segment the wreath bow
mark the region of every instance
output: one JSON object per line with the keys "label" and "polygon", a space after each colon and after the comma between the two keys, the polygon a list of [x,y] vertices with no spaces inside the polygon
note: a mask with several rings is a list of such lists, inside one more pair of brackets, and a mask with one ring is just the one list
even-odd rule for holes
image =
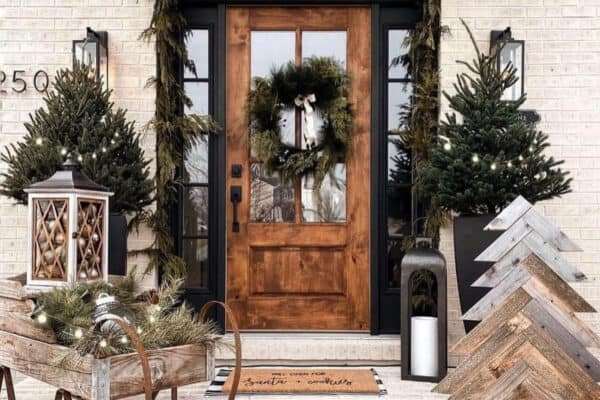
{"label": "wreath bow", "polygon": [[310,104],[316,102],[316,94],[310,94],[308,95],[297,95],[294,101],[295,105],[304,109],[304,122],[303,133],[308,149],[316,148],[317,140],[317,134],[315,130],[314,117],[314,109]]}

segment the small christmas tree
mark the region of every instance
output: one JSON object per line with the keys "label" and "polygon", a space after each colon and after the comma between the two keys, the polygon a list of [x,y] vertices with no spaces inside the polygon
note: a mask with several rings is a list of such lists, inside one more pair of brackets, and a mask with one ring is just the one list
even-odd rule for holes
{"label": "small christmas tree", "polygon": [[501,99],[504,91],[518,82],[515,67],[511,64],[500,70],[497,61],[497,54],[487,55],[480,52],[470,30],[465,24],[478,56],[470,63],[460,61],[469,71],[458,75],[454,95],[444,94],[454,112],[446,115],[446,120],[441,123],[437,146],[433,149],[431,163],[424,172],[424,190],[433,196],[441,207],[465,215],[497,213],[520,195],[532,202],[548,199],[570,192],[570,179],[566,179],[567,173],[556,167],[563,163],[543,154],[548,145],[548,136],[537,130],[534,125],[522,120],[519,111],[526,99],[524,95],[516,101],[505,101]]}
{"label": "small christmas tree", "polygon": [[56,172],[69,154],[78,160],[84,173],[94,181],[107,187],[114,193],[110,200],[110,212],[129,212],[138,216],[151,201],[152,182],[149,178],[148,162],[140,145],[140,137],[134,129],[134,123],[126,121],[126,111],[119,108],[115,110],[110,100],[111,92],[104,89],[101,80],[95,78],[88,66],[77,66],[72,70],[60,70],[54,80],[52,89],[43,97],[46,107],[36,110],[25,125],[27,132],[22,141],[7,147],[0,157],[9,169],[2,175],[4,179],[1,185],[0,193],[15,199],[20,203],[26,203],[27,196],[23,189],[32,183],[46,179]]}

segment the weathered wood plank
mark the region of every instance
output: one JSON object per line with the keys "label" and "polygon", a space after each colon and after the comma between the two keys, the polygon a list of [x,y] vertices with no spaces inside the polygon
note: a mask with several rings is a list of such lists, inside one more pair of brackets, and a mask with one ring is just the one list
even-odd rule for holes
{"label": "weathered wood plank", "polygon": [[532,206],[524,197],[518,196],[514,201],[501,211],[499,215],[490,222],[483,230],[499,231],[508,229],[529,210]]}
{"label": "weathered wood plank", "polygon": [[508,400],[513,399],[514,393],[518,391],[520,386],[528,379],[531,371],[527,364],[523,361],[519,361],[507,372],[502,375],[486,392],[482,394],[481,400]]}
{"label": "weathered wood plank", "polygon": [[17,300],[21,300],[25,299],[27,295],[25,289],[24,290],[25,282],[23,279],[23,275],[19,275],[11,278],[5,279],[0,279],[0,297],[3,297]]}
{"label": "weathered wood plank", "polygon": [[534,300],[529,303],[521,312],[525,315],[550,337],[585,371],[596,381],[600,381],[600,361],[593,356],[579,340],[575,337],[541,305],[538,301]]}
{"label": "weathered wood plank", "polygon": [[[0,365],[4,365],[14,370],[54,386],[64,388],[73,394],[86,398],[90,398],[91,368],[92,357],[88,356],[73,360],[71,350],[61,346],[42,342],[6,332],[0,330]],[[59,366],[58,360],[64,360]]]}
{"label": "weathered wood plank", "polygon": [[516,268],[506,275],[502,282],[501,282],[476,303],[473,307],[466,312],[462,317],[463,320],[469,320],[480,321],[493,311],[495,307],[499,305],[508,297],[527,282],[531,277],[528,271],[521,268]]}
{"label": "weathered wood plank", "polygon": [[497,262],[471,285],[475,287],[493,287],[495,286],[522,260],[533,254],[537,256],[562,278],[568,282],[582,281],[587,279],[584,274],[578,270],[565,259],[562,257],[561,253],[544,242],[542,238],[536,233],[532,232],[518,244],[511,249],[502,259]]}
{"label": "weathered wood plank", "polygon": [[470,354],[477,350],[483,343],[491,337],[498,328],[509,321],[532,300],[531,296],[523,289],[519,288],[512,294],[489,315],[478,324],[469,334],[462,337],[452,348],[451,352],[457,354]]}
{"label": "weathered wood plank", "polygon": [[564,252],[581,252],[582,249],[543,215],[533,208],[532,208],[521,218],[527,223],[547,242],[558,250]]}
{"label": "weathered wood plank", "polygon": [[[187,345],[176,347],[147,351],[147,355],[149,360],[152,378],[153,390],[157,390],[190,384],[207,380],[206,362],[207,350],[204,345]],[[139,355],[136,353],[110,357],[109,375],[110,379],[110,399],[118,399],[143,393],[143,376],[139,361]]]}
{"label": "weathered wood plank", "polygon": [[5,312],[17,312],[23,315],[30,315],[35,307],[34,301],[30,299],[22,300],[18,300],[5,297],[0,297],[0,313]]}
{"label": "weathered wood plank", "polygon": [[497,262],[502,258],[515,246],[529,234],[533,231],[532,227],[522,220],[519,220],[503,233],[489,246],[478,256],[475,259],[475,261],[484,262]]}
{"label": "weathered wood plank", "polygon": [[55,335],[50,331],[43,329],[35,324],[35,322],[28,316],[20,312],[12,312],[4,311],[0,313],[0,330],[12,333],[33,339],[48,343],[56,343],[57,341]]}

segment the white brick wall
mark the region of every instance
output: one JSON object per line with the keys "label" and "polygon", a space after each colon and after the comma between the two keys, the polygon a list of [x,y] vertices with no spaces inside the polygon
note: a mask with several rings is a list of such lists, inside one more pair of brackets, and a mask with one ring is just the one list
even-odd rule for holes
{"label": "white brick wall", "polygon": [[[109,32],[109,83],[114,92],[112,98],[116,105],[128,109],[128,118],[136,121],[139,132],[153,115],[155,90],[145,87],[147,79],[155,73],[155,57],[154,46],[138,39],[141,32],[148,24],[152,13],[153,0],[0,0],[0,69],[11,75],[13,70],[26,70],[24,77],[30,86],[34,72],[40,69],[46,70],[52,79],[57,69],[72,66],[72,40],[84,38],[87,26],[100,31],[105,30]],[[26,209],[22,206],[14,206],[12,200],[0,197],[0,277],[21,273],[26,270]],[[25,132],[23,123],[29,120],[28,114],[42,105],[42,95],[32,88],[21,94],[13,92],[9,86],[6,94],[0,94],[0,147],[18,140]],[[151,234],[144,228],[139,235],[131,235],[129,241],[130,249],[142,248],[151,243]],[[144,132],[143,144],[147,157],[154,158],[155,137],[151,132]],[[130,266],[138,265],[138,270],[143,270],[148,261],[142,257],[129,259]],[[154,277],[147,277],[143,286],[152,285]],[[7,165],[0,165],[0,171],[4,171]]]}
{"label": "white brick wall", "polygon": [[[593,305],[600,305],[600,187],[600,0],[442,0],[442,22],[451,28],[451,34],[443,38],[441,48],[442,88],[450,93],[457,73],[462,70],[455,60],[471,60],[474,56],[473,48],[459,18],[463,18],[472,29],[481,51],[489,49],[490,30],[501,30],[511,25],[514,38],[525,40],[526,63],[525,90],[529,96],[525,108],[538,110],[542,118],[539,128],[549,135],[551,146],[548,153],[565,160],[564,168],[570,171],[573,178],[572,193],[561,198],[539,204],[538,208],[562,229],[584,249],[583,253],[567,254],[567,258],[591,278],[588,283],[575,285]],[[451,249],[450,228],[444,231],[444,249]],[[447,101],[443,100],[443,110],[447,112]],[[458,335],[460,331],[451,331],[451,337]],[[451,301],[456,296],[450,291]],[[450,327],[456,326],[452,321]]]}

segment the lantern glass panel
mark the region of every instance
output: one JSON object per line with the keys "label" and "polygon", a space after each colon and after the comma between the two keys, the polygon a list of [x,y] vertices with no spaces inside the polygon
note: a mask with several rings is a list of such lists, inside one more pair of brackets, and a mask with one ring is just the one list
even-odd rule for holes
{"label": "lantern glass panel", "polygon": [[94,41],[89,41],[86,40],[82,41],[75,42],[75,49],[74,53],[75,59],[78,63],[91,66],[95,72],[98,67],[97,63],[98,61],[98,43]]}
{"label": "lantern glass panel", "polygon": [[67,257],[68,253],[68,220],[69,200],[64,199],[35,199],[33,202],[33,249],[32,253],[33,261],[32,279],[37,280],[46,280],[67,281],[68,269]]}
{"label": "lantern glass panel", "polygon": [[76,279],[81,281],[92,280],[103,278],[103,263],[104,231],[104,213],[105,201],[92,199],[79,199],[77,210],[77,237],[76,248],[77,260]]}
{"label": "lantern glass panel", "polygon": [[499,57],[499,67],[501,72],[510,62],[516,69],[516,76],[518,77],[518,81],[513,85],[505,90],[502,97],[502,100],[514,101],[519,99],[522,95],[523,81],[523,44],[519,41],[507,41],[501,49]]}

